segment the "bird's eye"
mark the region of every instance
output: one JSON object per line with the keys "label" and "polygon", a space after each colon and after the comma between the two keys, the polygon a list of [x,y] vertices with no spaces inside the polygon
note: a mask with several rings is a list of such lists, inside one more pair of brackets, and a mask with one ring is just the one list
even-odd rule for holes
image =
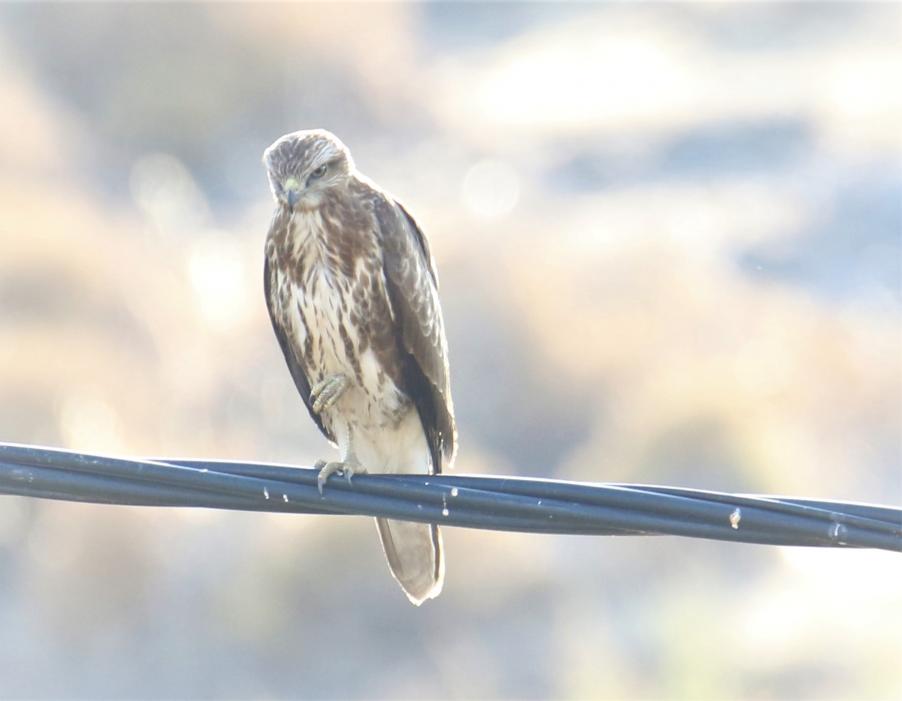
{"label": "bird's eye", "polygon": [[310,178],[312,179],[316,179],[320,178],[325,175],[327,169],[327,165],[322,165],[316,169],[311,173]]}

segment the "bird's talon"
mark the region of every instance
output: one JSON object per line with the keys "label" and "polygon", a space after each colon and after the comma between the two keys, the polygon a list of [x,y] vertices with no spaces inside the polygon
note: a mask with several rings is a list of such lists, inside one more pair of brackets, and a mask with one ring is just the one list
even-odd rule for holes
{"label": "bird's talon", "polygon": [[362,473],[366,473],[365,469],[362,465],[354,463],[346,463],[346,466],[343,471],[346,479],[349,485],[350,485],[354,476]]}
{"label": "bird's talon", "polygon": [[319,414],[334,405],[344,392],[349,384],[349,379],[344,375],[338,374],[328,376],[318,383],[311,389],[310,396],[313,412]]}
{"label": "bird's talon", "polygon": [[323,493],[324,487],[329,477],[336,472],[342,472],[350,485],[353,475],[366,471],[358,462],[349,460],[342,462],[327,462],[323,460],[318,460],[313,467],[319,470],[317,477],[317,487],[321,496]]}
{"label": "bird's talon", "polygon": [[317,487],[320,495],[323,495],[324,486],[329,477],[334,473],[342,470],[344,464],[340,462],[327,462],[323,460],[316,461],[315,467],[319,470],[317,477]]}

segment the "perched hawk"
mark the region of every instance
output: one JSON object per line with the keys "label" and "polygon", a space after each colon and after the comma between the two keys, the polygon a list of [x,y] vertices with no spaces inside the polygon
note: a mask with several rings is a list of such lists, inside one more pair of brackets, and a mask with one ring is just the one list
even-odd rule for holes
{"label": "perched hawk", "polygon": [[[355,472],[439,473],[454,460],[457,438],[449,381],[446,341],[437,291],[438,280],[426,237],[403,206],[356,170],[347,146],[326,130],[306,130],[284,135],[265,151],[263,158],[276,206],[265,245],[265,293],[272,324],[295,383],[315,423],[340,452],[340,462],[318,462],[320,491],[329,475],[341,470],[349,481]],[[435,525],[377,519],[377,526],[390,569],[411,601],[417,605],[441,592],[444,568],[440,531]]]}

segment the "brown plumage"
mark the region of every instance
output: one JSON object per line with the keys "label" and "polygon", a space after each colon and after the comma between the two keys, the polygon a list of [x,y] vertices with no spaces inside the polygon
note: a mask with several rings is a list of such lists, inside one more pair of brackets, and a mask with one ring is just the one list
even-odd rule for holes
{"label": "brown plumage", "polygon": [[[355,471],[432,473],[452,465],[457,441],[449,378],[446,343],[437,290],[438,280],[427,240],[407,210],[357,171],[346,147],[333,135],[321,129],[283,135],[263,155],[277,207],[266,240],[264,283],[270,317],[292,377],[312,417],[326,437],[340,448],[342,460],[322,465],[321,481],[340,468],[349,478]],[[440,593],[443,576],[441,538],[437,526],[377,519],[378,528],[391,570],[411,600],[417,604]]]}

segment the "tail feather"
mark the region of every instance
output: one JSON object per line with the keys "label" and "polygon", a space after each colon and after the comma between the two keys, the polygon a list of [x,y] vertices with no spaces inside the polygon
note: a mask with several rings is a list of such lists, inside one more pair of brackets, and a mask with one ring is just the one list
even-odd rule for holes
{"label": "tail feather", "polygon": [[412,603],[418,606],[427,599],[438,596],[442,588],[444,576],[444,561],[441,535],[437,525],[382,519],[375,519],[390,570]]}

